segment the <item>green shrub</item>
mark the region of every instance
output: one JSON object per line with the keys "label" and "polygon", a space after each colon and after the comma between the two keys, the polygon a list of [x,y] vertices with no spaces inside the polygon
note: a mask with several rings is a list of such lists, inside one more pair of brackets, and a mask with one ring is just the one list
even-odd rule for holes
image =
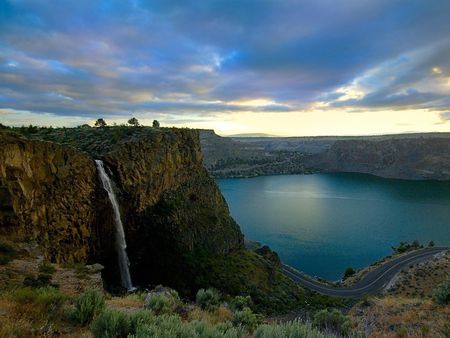
{"label": "green shrub", "polygon": [[75,308],[71,314],[71,318],[78,323],[84,325],[90,323],[94,317],[98,315],[104,308],[105,304],[105,300],[103,295],[99,291],[93,290],[88,290],[76,298],[74,302]]}
{"label": "green shrub", "polygon": [[299,320],[295,320],[290,322],[275,324],[265,324],[258,326],[254,333],[254,337],[257,338],[287,337],[298,338],[324,338],[326,337],[331,338],[331,336],[323,334],[322,332],[315,328],[309,323],[305,323]]}
{"label": "green shrub", "polygon": [[231,309],[235,311],[239,310],[243,310],[246,307],[250,307],[252,304],[252,300],[250,296],[237,296],[233,298],[230,303]]}
{"label": "green shrub", "polygon": [[153,295],[147,303],[145,307],[153,312],[158,315],[163,314],[168,314],[173,312],[175,306],[175,302],[172,298],[162,294],[155,294],[157,295]]}
{"label": "green shrub", "polygon": [[66,299],[66,298],[63,294],[62,295],[58,289],[53,287],[49,286],[37,289],[37,303],[53,309],[58,308],[63,304]]}
{"label": "green shrub", "polygon": [[107,309],[93,319],[91,326],[91,331],[94,338],[126,338],[130,332],[130,321],[128,316],[123,312],[117,310],[111,309]]}
{"label": "green shrub", "polygon": [[252,312],[250,308],[246,307],[243,310],[237,311],[234,314],[232,320],[233,325],[243,327],[250,331],[253,331],[258,323],[258,319],[256,315]]}
{"label": "green shrub", "polygon": [[449,274],[446,281],[445,281],[436,287],[433,291],[433,300],[437,303],[443,305],[449,304],[450,302],[450,274]]}
{"label": "green shrub", "polygon": [[43,306],[49,309],[54,309],[60,307],[63,303],[66,298],[56,288],[47,286],[47,287],[38,288],[24,287],[18,288],[13,290],[10,294],[10,298],[14,301],[21,304],[34,304]]}
{"label": "green shrub", "polygon": [[17,254],[16,250],[12,244],[6,242],[0,241],[0,265],[3,265],[8,263],[14,259],[17,255]]}
{"label": "green shrub", "polygon": [[343,336],[347,336],[351,334],[351,322],[349,318],[341,313],[340,311],[335,309],[331,311],[325,309],[317,312],[314,316],[313,325],[320,329],[333,332]]}
{"label": "green shrub", "polygon": [[248,335],[244,329],[240,327],[234,327],[228,322],[214,325],[204,321],[199,321],[183,322],[178,315],[166,315],[148,317],[142,321],[137,325],[135,333],[130,337],[137,338],[146,338],[150,337],[155,338],[201,338],[205,337],[224,338],[241,338],[248,337]]}
{"label": "green shrub", "polygon": [[205,309],[212,310],[216,309],[219,306],[220,302],[220,294],[216,289],[212,288],[207,288],[209,289],[201,289],[197,292],[196,297],[196,303],[200,306]]}
{"label": "green shrub", "polygon": [[54,266],[50,263],[46,261],[42,261],[44,262],[40,263],[38,268],[40,273],[47,275],[52,275],[55,271],[56,270]]}
{"label": "green shrub", "polygon": [[345,270],[343,278],[346,279],[354,275],[355,274],[355,270],[351,267],[349,267]]}
{"label": "green shrub", "polygon": [[37,294],[36,290],[30,287],[23,287],[15,289],[10,293],[10,299],[14,301],[22,304],[31,303],[35,302],[37,298]]}

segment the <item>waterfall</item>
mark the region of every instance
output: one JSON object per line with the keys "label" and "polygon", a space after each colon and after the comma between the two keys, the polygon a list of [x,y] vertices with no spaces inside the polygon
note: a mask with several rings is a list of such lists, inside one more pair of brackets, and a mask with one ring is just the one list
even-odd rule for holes
{"label": "waterfall", "polygon": [[116,232],[116,236],[115,241],[121,278],[121,283],[123,287],[130,291],[134,289],[132,283],[129,268],[130,263],[127,255],[126,248],[126,243],[124,231],[120,215],[119,205],[112,187],[111,181],[106,172],[104,166],[103,161],[99,160],[95,160],[102,183],[104,188],[107,192],[113,209],[114,215],[114,220]]}

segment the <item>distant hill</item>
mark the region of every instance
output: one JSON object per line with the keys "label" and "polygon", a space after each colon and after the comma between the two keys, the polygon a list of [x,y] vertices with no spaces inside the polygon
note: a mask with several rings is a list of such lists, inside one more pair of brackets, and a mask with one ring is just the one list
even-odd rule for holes
{"label": "distant hill", "polygon": [[267,134],[263,133],[241,133],[243,134],[239,134],[227,135],[226,137],[240,138],[241,137],[280,137],[276,135]]}

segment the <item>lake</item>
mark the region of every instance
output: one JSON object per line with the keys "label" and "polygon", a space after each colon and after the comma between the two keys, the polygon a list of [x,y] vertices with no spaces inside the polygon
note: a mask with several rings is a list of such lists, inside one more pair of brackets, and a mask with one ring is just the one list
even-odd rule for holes
{"label": "lake", "polygon": [[240,225],[246,238],[266,244],[276,251],[284,262],[311,275],[333,280],[340,279],[346,267],[361,268],[391,253],[391,246],[396,245],[401,241],[411,241],[416,239],[426,245],[431,239],[438,245],[450,245],[450,182],[393,180],[361,174],[340,173],[334,174],[295,175],[270,176],[240,179],[224,179],[216,180],[229,205],[231,214]]}

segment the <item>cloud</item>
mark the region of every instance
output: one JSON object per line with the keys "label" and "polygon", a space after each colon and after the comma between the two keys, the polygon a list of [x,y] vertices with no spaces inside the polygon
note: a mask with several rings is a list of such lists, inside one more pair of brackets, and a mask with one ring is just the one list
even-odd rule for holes
{"label": "cloud", "polygon": [[[20,0],[0,2],[0,108],[69,116],[92,118],[100,114],[107,116],[121,116],[129,112],[168,114],[184,119],[190,114],[205,116],[237,111],[272,112],[295,112],[322,103],[324,107],[336,107],[409,109],[413,107],[439,109],[450,107],[448,95],[450,72],[448,33],[450,29],[450,2],[445,0],[378,0],[349,0],[338,2],[327,0],[246,0],[177,1],[173,0],[87,0],[49,1]],[[256,100],[267,98],[274,103],[264,106],[232,104],[240,100]]]}
{"label": "cloud", "polygon": [[439,115],[442,121],[446,121],[444,122],[450,121],[450,112],[446,111],[448,112],[441,112]]}

